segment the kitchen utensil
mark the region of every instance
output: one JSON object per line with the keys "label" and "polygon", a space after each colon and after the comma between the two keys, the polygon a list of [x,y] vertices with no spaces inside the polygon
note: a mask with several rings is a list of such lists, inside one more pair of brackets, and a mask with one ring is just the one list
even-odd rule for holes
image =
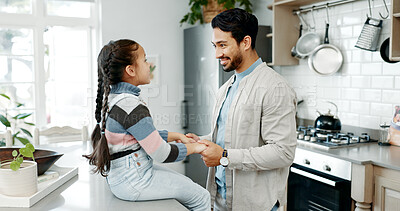
{"label": "kitchen utensil", "polygon": [[336,110],[336,111],[335,115],[331,114],[329,109],[327,114],[321,114],[318,110],[317,112],[319,113],[319,117],[315,120],[314,127],[318,130],[323,130],[333,132],[340,132],[341,128],[341,122],[338,117],[337,114],[338,114],[338,110],[337,106],[333,102],[327,101],[326,102],[331,104],[335,106]]}
{"label": "kitchen utensil", "polygon": [[380,53],[381,57],[385,62],[392,63],[396,63],[399,61],[394,61],[390,60],[389,55],[389,48],[390,38],[387,38],[381,45],[380,49]]}
{"label": "kitchen utensil", "polygon": [[[296,45],[292,47],[291,52],[291,56],[299,59],[303,58],[297,53]],[[302,32],[303,26],[304,25],[300,24],[299,29],[299,39],[302,35]]]}
{"label": "kitchen utensil", "polygon": [[296,44],[296,49],[299,56],[304,58],[308,56],[313,52],[315,48],[321,44],[321,39],[319,35],[314,31],[310,31],[310,30],[315,29],[315,22],[313,13],[313,9],[311,12],[312,12],[314,23],[314,27],[311,27],[307,24],[306,23],[303,18],[299,15],[300,20],[306,24],[308,31],[308,32],[299,38]]}
{"label": "kitchen utensil", "polygon": [[380,137],[378,141],[378,144],[382,146],[390,146],[391,144],[389,142],[389,136],[388,138],[389,129],[390,125],[385,123],[381,124],[380,125]]}
{"label": "kitchen utensil", "polygon": [[390,13],[387,5],[385,0],[382,0],[384,4],[386,13],[387,13],[384,17],[381,13],[380,11],[379,13],[380,17],[383,19],[387,19],[388,18]]}
{"label": "kitchen utensil", "polygon": [[339,49],[336,46],[329,44],[329,34],[328,36],[329,28],[329,21],[328,8],[326,5],[327,16],[327,20],[325,33],[324,44],[318,46],[309,57],[308,62],[309,68],[317,73],[321,75],[331,75],[338,71],[341,67],[343,62],[343,56]]}
{"label": "kitchen utensil", "polygon": [[380,34],[381,28],[382,30],[382,20],[375,19],[370,17],[367,17],[367,19],[364,25],[356,43],[355,47],[366,50],[372,51],[376,51],[378,46],[378,42]]}
{"label": "kitchen utensil", "polygon": [[[63,154],[56,152],[48,150],[36,149],[34,153],[33,153],[38,170],[38,175],[42,174],[50,168]],[[11,147],[7,148],[0,148],[0,160],[2,161],[12,159],[12,151],[15,150],[19,150],[19,148],[15,147]],[[24,158],[24,160],[33,160],[29,158],[28,158]]]}

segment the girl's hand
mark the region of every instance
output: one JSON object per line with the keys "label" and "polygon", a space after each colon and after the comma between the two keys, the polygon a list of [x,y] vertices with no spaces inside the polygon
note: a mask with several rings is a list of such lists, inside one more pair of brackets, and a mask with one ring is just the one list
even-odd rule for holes
{"label": "girl's hand", "polygon": [[196,134],[192,133],[187,133],[186,136],[187,137],[192,139],[196,142],[200,140],[200,139]]}
{"label": "girl's hand", "polygon": [[197,143],[192,143],[192,145],[194,145],[193,151],[194,149],[193,153],[198,153],[198,154],[202,152],[206,149],[207,149],[207,146],[204,144],[199,143],[195,142]]}
{"label": "girl's hand", "polygon": [[185,136],[186,135],[181,134],[181,136],[179,138],[181,139],[177,140],[176,141],[176,142],[181,143],[187,144],[191,143],[195,143],[197,142],[193,139]]}
{"label": "girl's hand", "polygon": [[196,141],[189,137],[186,137],[184,134],[176,132],[168,132],[168,142],[176,141],[178,143],[185,143],[183,144],[195,143]]}

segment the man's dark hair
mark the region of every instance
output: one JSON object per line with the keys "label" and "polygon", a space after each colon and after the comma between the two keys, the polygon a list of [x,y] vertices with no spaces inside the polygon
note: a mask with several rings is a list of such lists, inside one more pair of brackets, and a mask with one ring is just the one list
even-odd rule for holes
{"label": "man's dark hair", "polygon": [[222,12],[212,19],[212,24],[211,22],[213,28],[218,28],[225,32],[231,32],[232,36],[237,42],[238,44],[242,41],[244,37],[248,35],[251,37],[252,42],[251,45],[253,50],[255,47],[256,38],[258,30],[258,21],[256,17],[242,9],[238,8],[235,8]]}

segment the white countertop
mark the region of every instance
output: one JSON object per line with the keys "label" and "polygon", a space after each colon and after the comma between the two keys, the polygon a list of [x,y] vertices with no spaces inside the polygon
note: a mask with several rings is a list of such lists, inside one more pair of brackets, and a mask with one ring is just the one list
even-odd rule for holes
{"label": "white countertop", "polygon": [[74,177],[38,202],[33,206],[29,208],[0,208],[1,211],[14,210],[35,210],[39,211],[50,210],[94,210],[98,211],[107,210],[116,210],[120,211],[127,210],[137,210],[141,211],[152,210],[164,210],[179,211],[188,210],[175,199],[140,202],[132,202],[120,200],[113,195],[106,184],[105,178],[97,174],[92,174],[89,172],[90,168],[86,158],[82,158],[82,154],[88,154],[91,147],[89,142],[64,142],[55,144],[43,145],[35,148],[40,149],[46,149],[56,151],[64,154],[55,164],[61,167],[79,167],[79,171],[78,175]]}
{"label": "white countertop", "polygon": [[345,160],[358,164],[371,164],[395,170],[400,170],[400,146],[379,146],[376,141],[371,143],[361,144],[355,146],[347,147],[332,149],[323,149],[306,146],[299,144],[298,145],[299,148],[323,154]]}

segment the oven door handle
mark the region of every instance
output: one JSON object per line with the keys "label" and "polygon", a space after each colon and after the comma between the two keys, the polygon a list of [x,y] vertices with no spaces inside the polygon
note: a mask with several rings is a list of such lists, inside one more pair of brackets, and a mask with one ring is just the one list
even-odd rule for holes
{"label": "oven door handle", "polygon": [[313,174],[297,168],[293,167],[290,168],[291,172],[301,175],[305,177],[310,178],[315,180],[326,184],[334,187],[336,186],[336,182],[326,178]]}

